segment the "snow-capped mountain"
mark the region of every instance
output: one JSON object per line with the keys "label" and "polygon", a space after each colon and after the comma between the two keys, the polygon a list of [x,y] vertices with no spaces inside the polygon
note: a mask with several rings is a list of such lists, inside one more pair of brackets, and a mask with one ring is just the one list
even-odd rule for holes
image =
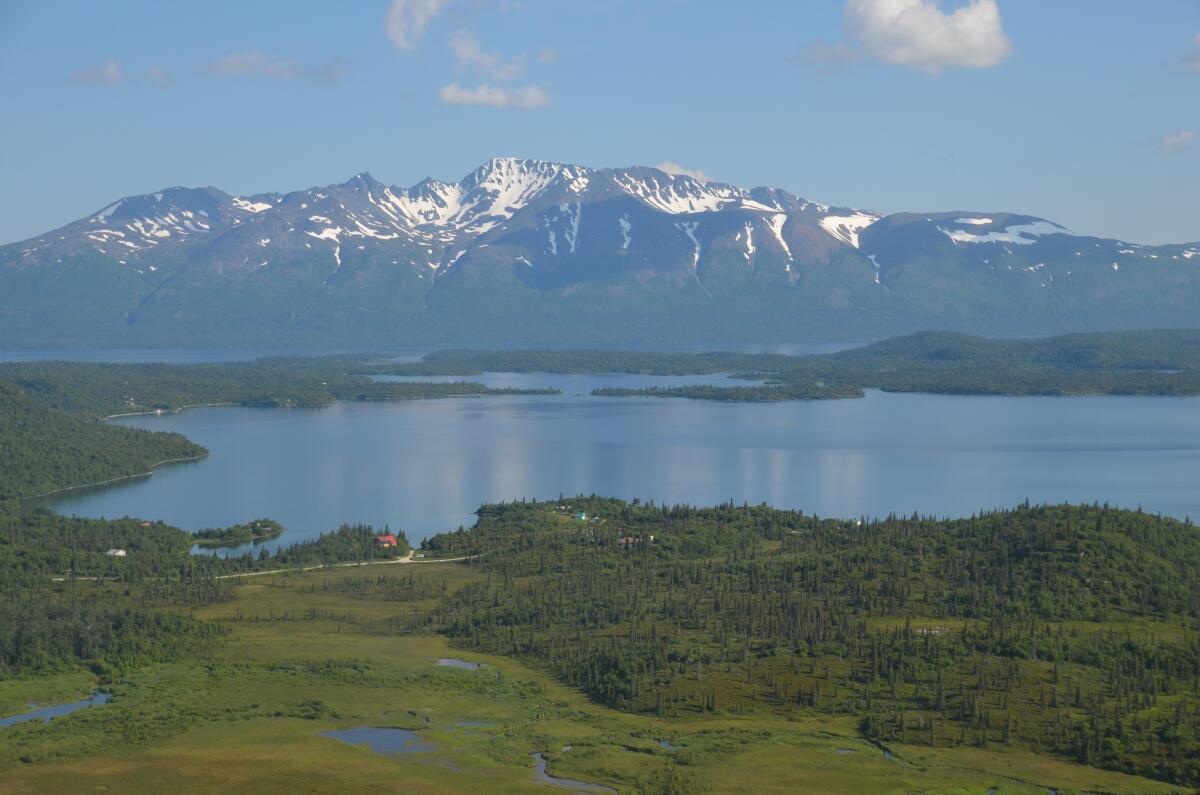
{"label": "snow-capped mountain", "polygon": [[585,216],[619,207],[624,211],[607,220],[611,240],[627,253],[638,235],[633,219],[682,219],[667,223],[697,248],[708,235],[705,216],[737,214],[744,228],[743,247],[750,260],[756,255],[755,236],[790,257],[790,223],[821,230],[835,243],[857,246],[859,232],[880,217],[876,214],[808,202],[779,189],[744,189],[647,168],[593,170],[578,166],[511,158],[495,158],[453,184],[429,178],[407,189],[383,185],[364,172],[341,184],[281,195],[231,196],[213,188],[195,189],[177,188],[119,200],[89,217],[21,245],[20,255],[31,263],[86,249],[144,271],[168,248],[184,244],[216,246],[213,257],[229,250],[229,243],[256,245],[262,251],[247,250],[242,262],[224,261],[223,265],[260,267],[267,254],[285,255],[299,247],[327,252],[336,264],[344,247],[403,243],[425,253],[407,260],[435,272],[453,264],[476,248],[504,240],[505,236],[531,228],[540,229],[544,244],[530,246],[525,260],[579,254],[579,232]]}
{"label": "snow-capped mountain", "polygon": [[[532,341],[673,338],[864,336],[931,326],[997,333],[1028,333],[1102,325],[1189,324],[1180,299],[1197,289],[1200,245],[1142,247],[1117,241],[1080,237],[1045,219],[1002,213],[891,214],[824,205],[777,188],[743,188],[647,168],[599,169],[533,160],[496,157],[455,183],[428,179],[408,188],[382,184],[364,172],[340,184],[289,193],[237,197],[212,188],[173,188],[116,201],[92,215],[36,238],[0,248],[0,329],[28,340],[32,314],[61,319],[62,329],[41,324],[37,340],[84,325],[105,339],[215,340],[214,327],[254,330],[272,339],[347,338],[356,327],[370,340]],[[1160,284],[1172,292],[1140,308],[1120,297],[1132,280],[1137,293]]]}

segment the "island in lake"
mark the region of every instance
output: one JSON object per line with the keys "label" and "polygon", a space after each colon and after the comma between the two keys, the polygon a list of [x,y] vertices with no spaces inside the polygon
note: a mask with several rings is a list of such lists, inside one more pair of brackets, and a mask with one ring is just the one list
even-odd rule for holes
{"label": "island in lake", "polygon": [[224,528],[206,528],[194,532],[196,546],[203,547],[236,547],[244,544],[274,539],[282,535],[285,527],[270,518],[259,518],[243,524],[239,524]]}

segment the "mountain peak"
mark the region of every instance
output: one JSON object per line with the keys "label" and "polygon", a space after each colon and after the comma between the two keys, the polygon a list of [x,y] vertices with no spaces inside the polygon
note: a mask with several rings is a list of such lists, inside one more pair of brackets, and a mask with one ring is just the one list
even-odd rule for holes
{"label": "mountain peak", "polygon": [[357,173],[342,185],[346,187],[378,186],[383,184],[378,182],[369,172],[364,170]]}

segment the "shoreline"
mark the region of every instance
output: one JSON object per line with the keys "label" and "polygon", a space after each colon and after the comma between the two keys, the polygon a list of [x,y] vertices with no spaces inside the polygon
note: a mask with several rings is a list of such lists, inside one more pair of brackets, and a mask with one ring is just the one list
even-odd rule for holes
{"label": "shoreline", "polygon": [[146,472],[131,474],[96,482],[65,487],[38,494],[20,498],[17,502],[23,502],[40,499],[67,492],[82,489],[102,486],[126,480],[150,477],[157,468],[169,464],[201,460],[209,456],[209,451],[199,455],[169,459],[157,462],[151,466]]}
{"label": "shoreline", "polygon": [[217,402],[215,403],[206,403],[190,404],[168,409],[157,409],[120,413],[101,417],[100,420],[104,422],[123,417],[151,415],[176,414],[188,409],[202,407],[235,407],[242,404],[230,402]]}
{"label": "shoreline", "polygon": [[[153,415],[177,414],[189,409],[207,407],[237,407],[274,409],[283,408],[320,409],[327,408],[337,402],[378,402],[457,398],[484,397],[490,393],[460,393],[435,396],[385,398],[368,398],[349,400],[336,400],[329,404],[297,406],[255,406],[229,402],[190,404],[169,409],[129,412],[102,417],[99,421],[104,422],[123,417]],[[153,463],[147,471],[120,476],[100,481],[69,486],[33,495],[18,498],[18,502],[23,503],[77,490],[103,486],[127,480],[151,477],[158,468],[168,464],[202,460],[210,455],[210,451],[199,455],[169,459]],[[544,394],[542,393],[524,393],[528,394]]]}

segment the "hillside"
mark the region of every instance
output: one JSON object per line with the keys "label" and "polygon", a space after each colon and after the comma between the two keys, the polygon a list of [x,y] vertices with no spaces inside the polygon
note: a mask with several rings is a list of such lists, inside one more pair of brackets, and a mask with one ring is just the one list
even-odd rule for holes
{"label": "hillside", "polygon": [[1148,246],[1078,235],[1045,219],[1010,213],[956,212],[888,215],[822,204],[773,187],[741,188],[641,167],[606,169],[496,157],[455,183],[429,179],[409,188],[385,185],[363,172],[344,183],[288,193],[235,197],[214,188],[176,188],[120,199],[92,215],[38,237],[0,247],[0,331],[9,346],[63,345],[86,337],[95,345],[260,345],[555,344],[879,338],[930,327],[1001,336],[1138,328],[1193,328],[1200,295],[1200,244]]}
{"label": "hillside", "polygon": [[1189,523],[1105,507],[1031,506],[948,521],[917,517],[843,521],[761,507],[659,507],[583,497],[560,503],[523,503],[483,506],[473,530],[434,537],[426,545],[445,554],[473,553],[486,579],[463,589],[433,616],[433,625],[463,648],[524,658],[612,707],[663,716],[760,713],[783,716],[854,714],[865,735],[883,743],[986,747],[991,744],[1049,750],[1084,762],[1194,786],[1200,782],[1200,644],[1195,631],[1200,613],[1200,533]]}

